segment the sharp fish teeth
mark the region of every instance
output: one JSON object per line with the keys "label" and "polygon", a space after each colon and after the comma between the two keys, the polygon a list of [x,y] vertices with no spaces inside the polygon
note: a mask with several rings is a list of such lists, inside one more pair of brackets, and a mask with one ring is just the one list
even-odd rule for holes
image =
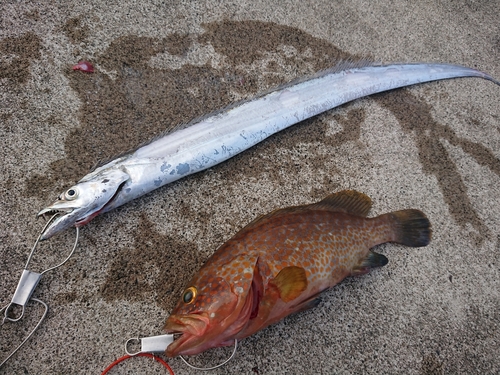
{"label": "sharp fish teeth", "polygon": [[66,211],[54,209],[50,209],[52,210],[43,211],[36,216],[41,217],[43,218],[45,222],[49,219],[53,217],[54,215],[58,215],[59,216],[67,213]]}

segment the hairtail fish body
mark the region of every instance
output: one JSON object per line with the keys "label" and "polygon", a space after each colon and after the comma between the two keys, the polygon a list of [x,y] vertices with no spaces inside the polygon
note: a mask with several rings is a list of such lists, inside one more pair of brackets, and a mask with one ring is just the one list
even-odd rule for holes
{"label": "hairtail fish body", "polygon": [[222,162],[262,141],[271,135],[299,122],[358,98],[389,90],[425,82],[461,77],[479,77],[500,84],[486,73],[460,66],[445,64],[404,64],[378,65],[346,62],[335,68],[323,71],[312,77],[283,86],[276,90],[205,117],[187,127],[175,131],[153,141],[94,170],[60,195],[53,204],[41,210],[37,215],[59,214],[40,239],[46,239],[72,226],[83,226],[98,215],[109,211],[151,191],[188,175],[204,170]]}
{"label": "hairtail fish body", "polygon": [[276,210],[253,221],[218,249],[191,280],[165,325],[166,333],[181,334],[166,349],[166,356],[193,355],[215,347],[233,345],[235,339],[239,341],[293,313],[312,308],[318,304],[320,293],[334,286],[348,276],[365,274],[373,268],[387,265],[387,257],[369,250],[374,246],[387,242],[394,242],[413,247],[427,246],[432,235],[429,221],[421,211],[413,209],[397,211],[371,218],[366,218],[371,206],[370,197],[355,191],[343,191],[327,197],[318,203]]}

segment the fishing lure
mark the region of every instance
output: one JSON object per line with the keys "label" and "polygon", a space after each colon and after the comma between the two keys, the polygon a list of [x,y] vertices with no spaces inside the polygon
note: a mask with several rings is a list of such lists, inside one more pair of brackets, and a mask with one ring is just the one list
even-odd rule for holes
{"label": "fishing lure", "polygon": [[98,215],[109,211],[151,191],[188,175],[204,170],[222,162],[262,141],[271,135],[299,122],[358,98],[385,91],[424,82],[461,77],[478,77],[500,84],[486,73],[460,66],[445,64],[403,64],[381,65],[348,62],[331,69],[323,71],[310,78],[290,83],[264,95],[232,106],[155,140],[96,169],[60,195],[53,204],[41,210],[38,215],[60,214],[44,232],[41,238],[46,239],[72,226],[83,226]]}

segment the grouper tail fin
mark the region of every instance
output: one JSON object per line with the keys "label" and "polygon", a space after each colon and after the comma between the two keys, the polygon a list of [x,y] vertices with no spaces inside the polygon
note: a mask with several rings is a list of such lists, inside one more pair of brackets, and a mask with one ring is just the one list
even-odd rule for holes
{"label": "grouper tail fin", "polygon": [[428,245],[431,239],[432,230],[431,229],[431,225],[428,219],[423,212],[415,209],[407,209],[405,210],[397,211],[387,214],[390,217],[394,231],[394,237],[393,241],[411,247],[422,247]]}

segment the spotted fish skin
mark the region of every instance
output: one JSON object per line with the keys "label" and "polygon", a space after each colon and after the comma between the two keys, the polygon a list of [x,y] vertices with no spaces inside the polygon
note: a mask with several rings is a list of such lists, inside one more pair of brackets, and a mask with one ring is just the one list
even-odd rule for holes
{"label": "spotted fish skin", "polygon": [[186,303],[185,294],[167,321],[166,331],[182,333],[181,337],[167,348],[166,354],[170,356],[181,354],[196,354],[212,347],[230,345],[237,339],[242,339],[293,313],[313,307],[317,304],[317,298],[320,293],[342,281],[347,276],[367,273],[371,268],[386,265],[387,258],[370,250],[374,246],[387,242],[396,242],[415,247],[428,245],[431,236],[430,223],[423,213],[417,210],[396,211],[373,218],[366,218],[371,206],[371,199],[364,194],[353,191],[344,191],[331,195],[316,204],[286,208],[274,211],[253,221],[218,249],[188,285],[196,290],[196,297]]}

